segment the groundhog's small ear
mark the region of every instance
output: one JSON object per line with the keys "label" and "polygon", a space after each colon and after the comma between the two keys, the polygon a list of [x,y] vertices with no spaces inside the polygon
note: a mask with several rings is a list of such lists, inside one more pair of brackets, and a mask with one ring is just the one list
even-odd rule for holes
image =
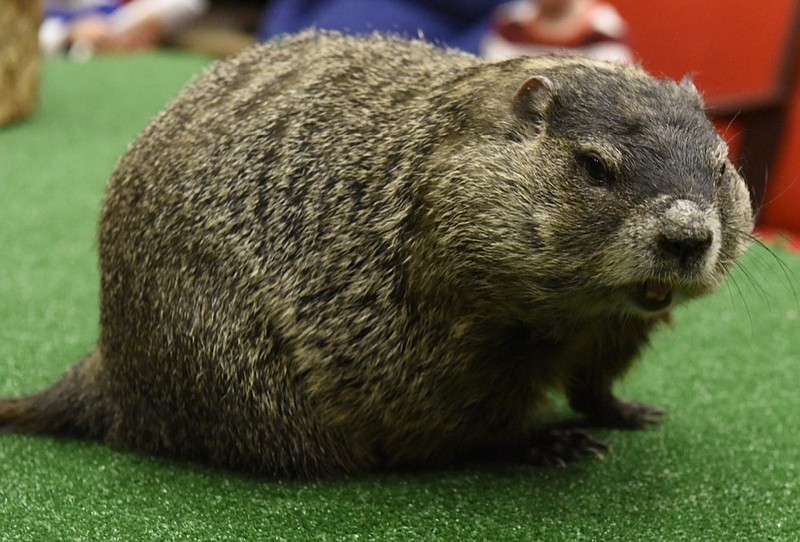
{"label": "groundhog's small ear", "polygon": [[543,76],[531,76],[520,85],[514,97],[514,108],[516,113],[521,116],[526,117],[531,115],[538,116],[542,115],[546,110],[550,104],[555,93],[556,84],[550,79]]}
{"label": "groundhog's small ear", "polygon": [[693,78],[691,74],[685,74],[679,83],[680,87],[700,97],[702,96],[699,90],[694,83]]}

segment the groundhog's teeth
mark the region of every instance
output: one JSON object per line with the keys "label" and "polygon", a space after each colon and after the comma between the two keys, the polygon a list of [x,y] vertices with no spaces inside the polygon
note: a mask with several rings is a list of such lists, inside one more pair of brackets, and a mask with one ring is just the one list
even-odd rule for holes
{"label": "groundhog's teeth", "polygon": [[660,302],[665,301],[672,291],[671,285],[662,282],[654,281],[647,281],[644,286],[644,294],[646,299],[651,301]]}

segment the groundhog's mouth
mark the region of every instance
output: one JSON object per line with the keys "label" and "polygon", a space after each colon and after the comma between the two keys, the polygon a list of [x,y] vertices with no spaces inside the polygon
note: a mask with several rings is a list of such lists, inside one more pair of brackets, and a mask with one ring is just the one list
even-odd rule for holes
{"label": "groundhog's mouth", "polygon": [[662,311],[666,309],[671,305],[673,297],[673,288],[671,284],[659,281],[651,280],[643,283],[634,289],[631,296],[632,300],[637,307],[647,312],[653,312]]}

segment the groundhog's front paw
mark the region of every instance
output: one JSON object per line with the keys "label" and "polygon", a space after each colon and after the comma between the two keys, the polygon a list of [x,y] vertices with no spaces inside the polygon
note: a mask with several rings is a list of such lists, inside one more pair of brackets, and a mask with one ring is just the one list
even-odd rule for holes
{"label": "groundhog's front paw", "polygon": [[611,449],[609,445],[595,438],[585,431],[574,429],[560,429],[553,428],[542,430],[534,436],[527,460],[533,465],[545,467],[557,466],[564,467],[568,463],[576,461],[588,456],[593,456],[603,460],[603,454]]}
{"label": "groundhog's front paw", "polygon": [[666,411],[658,407],[640,403],[624,401],[615,398],[600,409],[587,413],[590,419],[595,425],[610,428],[638,430],[650,426],[659,424],[666,414]]}

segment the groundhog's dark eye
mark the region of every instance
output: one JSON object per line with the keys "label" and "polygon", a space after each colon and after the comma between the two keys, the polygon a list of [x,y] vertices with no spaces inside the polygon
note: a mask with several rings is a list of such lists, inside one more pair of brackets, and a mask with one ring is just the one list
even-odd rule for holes
{"label": "groundhog's dark eye", "polygon": [[585,173],[590,180],[597,184],[610,184],[613,180],[613,176],[612,174],[600,156],[592,152],[581,155],[582,166]]}
{"label": "groundhog's dark eye", "polygon": [[719,166],[718,171],[718,175],[720,178],[724,177],[727,172],[727,164],[728,163],[724,162]]}

